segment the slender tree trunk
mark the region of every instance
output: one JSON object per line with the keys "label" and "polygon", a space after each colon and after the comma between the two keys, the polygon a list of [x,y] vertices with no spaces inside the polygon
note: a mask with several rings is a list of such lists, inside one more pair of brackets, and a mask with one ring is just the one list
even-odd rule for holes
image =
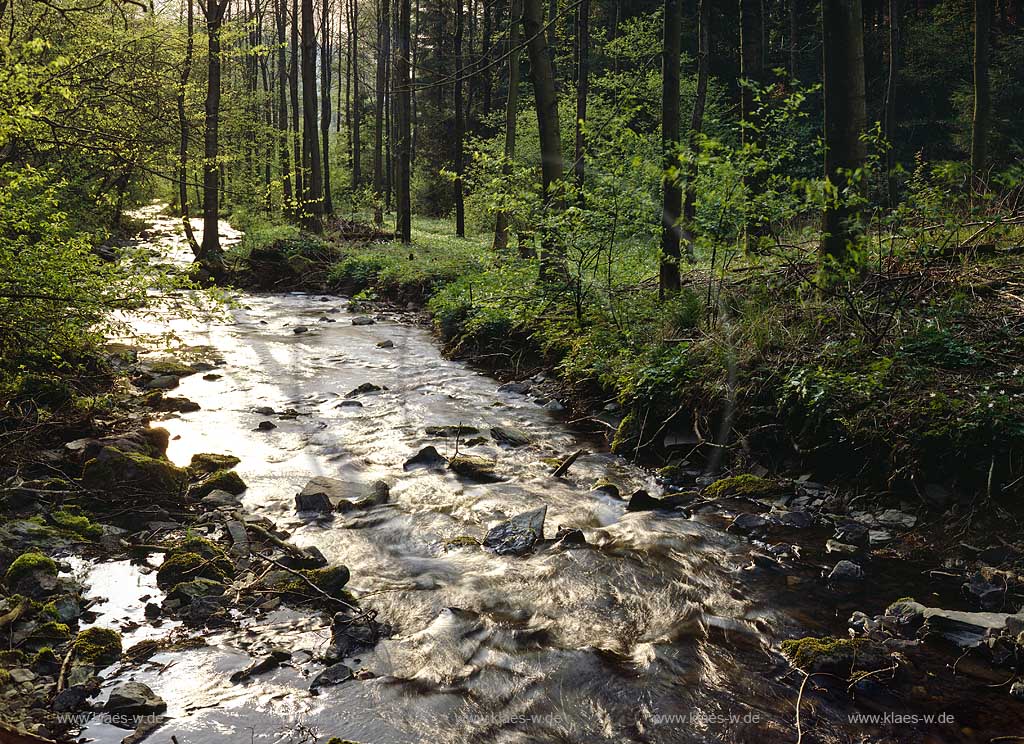
{"label": "slender tree trunk", "polygon": [[[741,76],[748,82],[762,87],[764,83],[764,48],[763,44],[764,22],[762,0],[740,0],[740,50]],[[761,124],[755,112],[757,104],[755,93],[747,84],[741,88],[741,139],[744,146],[762,148],[763,144],[760,130]],[[764,233],[763,217],[752,213],[748,205],[744,228],[744,246],[747,253],[756,251],[760,236]],[[764,177],[760,174],[746,173],[743,180],[749,206],[752,196],[760,192]]]}
{"label": "slender tree trunk", "polygon": [[362,184],[361,161],[361,97],[360,93],[358,29],[359,27],[358,0],[351,0],[351,17],[352,27],[351,31],[352,57],[351,65],[352,69],[351,81],[352,85],[352,186],[355,190]]}
{"label": "slender tree trunk", "polygon": [[883,134],[888,144],[886,155],[887,195],[889,207],[894,207],[898,199],[895,165],[895,137],[897,125],[897,89],[900,49],[901,5],[900,0],[889,0],[889,32],[888,36],[889,56],[888,76],[885,96]]}
{"label": "slender tree trunk", "polygon": [[800,0],[788,0],[788,21],[789,27],[788,60],[789,74],[791,79],[796,79],[798,75],[798,63],[799,59],[798,50],[799,23],[800,17]]}
{"label": "slender tree trunk", "polygon": [[322,0],[321,15],[321,111],[320,124],[322,144],[323,198],[323,211],[325,216],[329,217],[334,215],[334,208],[331,189],[330,147],[331,102],[331,50],[330,46],[331,34],[331,12],[332,4],[331,0]]}
{"label": "slender tree trunk", "polygon": [[278,112],[277,125],[279,136],[279,158],[282,181],[284,204],[283,208],[285,212],[291,215],[294,211],[292,203],[293,196],[290,163],[288,128],[288,104],[287,100],[288,82],[288,75],[286,59],[285,27],[286,23],[286,10],[282,0],[275,0],[275,18],[277,33]]}
{"label": "slender tree trunk", "polygon": [[[506,105],[504,157],[503,172],[507,180],[511,177],[513,160],[515,156],[521,50],[520,51],[519,25],[521,21],[521,0],[510,0],[509,23],[508,94]],[[502,251],[508,247],[508,211],[498,210],[496,217],[496,225],[493,245],[494,251]],[[521,242],[521,248],[526,247]]]}
{"label": "slender tree trunk", "polygon": [[488,66],[491,58],[492,50],[492,32],[494,20],[497,16],[497,0],[484,0],[483,7],[483,19],[481,65],[484,69],[482,73],[482,107],[484,115],[490,114],[493,106],[493,82],[494,78],[492,72]]}
{"label": "slender tree trunk", "polygon": [[301,0],[302,45],[301,50],[303,130],[303,143],[302,147],[303,165],[306,172],[305,187],[304,223],[307,229],[318,233],[322,231],[323,199],[317,104],[316,69],[317,65],[317,48],[314,21],[313,0]]}
{"label": "slender tree trunk", "polygon": [[338,16],[339,16],[337,40],[338,57],[337,66],[338,75],[337,92],[338,109],[335,118],[335,131],[337,135],[341,133],[342,122],[345,109],[342,103],[344,99],[343,86],[347,81],[343,74],[343,64],[342,60],[344,55],[347,61],[347,47],[345,42],[344,25],[342,22],[345,16],[344,5],[344,0],[339,0]]}
{"label": "slender tree trunk", "polygon": [[418,135],[418,104],[417,91],[418,67],[417,59],[419,46],[417,42],[420,19],[420,0],[415,0],[414,21],[415,32],[412,45],[411,74],[412,85],[411,100],[412,131],[411,154],[411,161],[415,164],[418,144],[419,140]]}
{"label": "slender tree trunk", "polygon": [[981,180],[984,176],[987,158],[990,111],[990,93],[989,70],[990,46],[989,38],[991,30],[993,0],[974,0],[974,49],[973,62],[974,102],[972,122],[971,165],[975,178]]}
{"label": "slender tree trunk", "polygon": [[199,260],[215,276],[222,271],[222,253],[219,240],[219,211],[220,183],[219,142],[218,138],[221,91],[221,60],[220,35],[225,12],[228,6],[228,0],[209,0],[207,8],[208,58],[208,85],[205,106],[204,160],[203,177],[203,212],[204,220],[203,237]]}
{"label": "slender tree trunk", "polygon": [[699,146],[705,110],[709,75],[710,35],[710,7],[712,0],[698,0],[698,77],[689,135],[689,155],[686,171],[686,184],[683,196],[682,242],[687,260],[691,263],[695,261],[696,218],[696,206]]}
{"label": "slender tree trunk", "polygon": [[464,118],[465,102],[463,98],[464,87],[463,76],[463,49],[464,15],[462,0],[456,0],[456,29],[454,39],[455,69],[455,77],[453,101],[455,112],[455,175],[454,190],[456,214],[456,236],[465,237],[465,219],[463,185],[464,153],[464,133],[465,125]]}
{"label": "slender tree trunk", "polygon": [[390,0],[377,0],[377,13],[378,49],[376,63],[376,92],[373,173],[373,183],[375,198],[375,224],[382,224],[383,218],[380,202],[383,197],[384,185],[384,152],[385,111],[387,87],[387,65],[390,52]]}
{"label": "slender tree trunk", "polygon": [[585,174],[585,136],[584,132],[587,110],[587,103],[589,80],[589,51],[590,0],[582,0],[577,10],[577,87],[574,160],[574,173],[580,204],[584,199],[583,193]]}
{"label": "slender tree trunk", "polygon": [[664,11],[662,71],[662,109],[663,189],[659,295],[663,298],[680,290],[680,223],[682,204],[682,194],[677,173],[679,164],[677,149],[680,136],[680,69],[682,0],[665,0]]}
{"label": "slender tree trunk", "polygon": [[179,169],[178,190],[180,214],[186,238],[194,256],[200,256],[201,250],[192,228],[187,187],[188,169],[189,125],[186,113],[186,94],[193,63],[194,37],[194,9],[193,0],[187,0],[187,34],[185,55],[178,88],[177,107],[180,136],[179,145]]}
{"label": "slender tree trunk", "polygon": [[548,21],[547,38],[548,50],[553,78],[557,79],[557,49],[558,45],[557,32],[558,4],[558,0],[549,0],[548,5]]}
{"label": "slender tree trunk", "polygon": [[292,0],[290,39],[291,57],[291,73],[289,83],[291,102],[291,123],[294,172],[295,176],[294,181],[295,211],[296,216],[303,214],[305,195],[304,178],[304,166],[302,156],[302,145],[299,125],[300,117],[299,78],[299,25],[300,21],[298,0]]}
{"label": "slender tree trunk", "polygon": [[[548,223],[552,216],[564,211],[564,201],[559,184],[563,177],[563,161],[558,113],[558,106],[553,65],[544,28],[544,12],[542,0],[523,0],[523,34],[526,39],[538,122],[541,159],[543,198]],[[564,256],[553,226],[547,223],[542,230],[541,280],[553,279],[563,268]]]}
{"label": "slender tree trunk", "polygon": [[[866,156],[866,147],[861,137],[866,125],[865,83],[861,0],[822,0],[825,161],[825,175],[841,196],[853,186],[848,180],[847,174],[863,168]],[[847,264],[852,256],[851,247],[859,240],[862,230],[860,223],[860,209],[847,199],[827,204],[824,212],[821,250],[825,272],[829,271],[832,263]]]}
{"label": "slender tree trunk", "polygon": [[402,242],[406,244],[411,243],[411,200],[410,196],[411,164],[410,152],[411,138],[411,121],[410,30],[411,0],[399,0],[398,27],[398,46],[395,64],[395,86],[397,94],[398,163],[397,170],[397,231]]}

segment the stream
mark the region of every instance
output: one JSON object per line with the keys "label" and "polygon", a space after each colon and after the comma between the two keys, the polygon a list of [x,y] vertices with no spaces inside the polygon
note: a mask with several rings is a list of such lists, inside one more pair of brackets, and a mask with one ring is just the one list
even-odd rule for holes
{"label": "stream", "polygon": [[[497,381],[459,362],[444,359],[427,328],[383,317],[371,325],[353,325],[346,298],[328,294],[239,294],[228,313],[133,320],[139,334],[174,334],[183,346],[212,348],[216,374],[186,376],[174,392],[198,403],[202,409],[153,422],[171,432],[169,458],[183,466],[199,451],[239,456],[245,509],[275,521],[299,546],[315,546],[331,561],[351,568],[350,590],[392,628],[390,637],[346,664],[373,673],[311,695],[308,683],[323,666],[313,660],[331,639],[323,618],[283,608],[243,621],[239,628],[206,632],[207,647],[160,653],[143,666],[108,678],[106,686],[132,678],[146,683],[168,703],[168,720],[150,740],[183,744],[326,741],[331,735],[368,744],[408,742],[621,742],[796,741],[793,718],[798,690],[777,652],[779,641],[816,630],[777,606],[774,585],[751,567],[751,544],[711,523],[653,512],[626,512],[625,501],[591,487],[606,478],[626,494],[638,488],[660,493],[649,473],[603,451],[581,456],[563,479],[553,479],[546,458],[562,458],[578,448],[595,450],[595,444],[526,396],[499,391]],[[142,617],[146,599],[159,595],[152,572],[125,561],[81,566],[92,595],[106,598],[95,624],[122,628],[125,646],[169,632],[172,622],[155,629]],[[517,427],[530,435],[531,445],[509,449],[489,440],[469,451],[498,460],[499,484],[472,484],[448,472],[403,469],[403,463],[428,444],[451,456],[455,442],[424,433],[427,427],[456,425]],[[482,540],[490,525],[546,504],[548,538],[562,525],[583,529],[588,545],[572,550],[541,549],[525,557],[501,556],[448,541],[467,536]],[[315,520],[295,514],[295,495],[310,478],[321,475],[348,480],[386,480],[392,487],[386,505]],[[865,729],[847,723],[847,712],[817,701],[803,713],[815,723],[805,742],[859,742]],[[154,206],[139,213],[149,222],[148,245],[174,261],[188,258],[176,222]],[[228,677],[274,645],[292,651],[292,662],[246,682],[233,684]],[[87,740],[114,744],[127,732],[95,721],[82,731]],[[347,393],[367,381],[385,389],[356,398],[363,406],[339,406]],[[288,415],[256,413],[263,406]],[[277,428],[258,430],[269,419]]]}

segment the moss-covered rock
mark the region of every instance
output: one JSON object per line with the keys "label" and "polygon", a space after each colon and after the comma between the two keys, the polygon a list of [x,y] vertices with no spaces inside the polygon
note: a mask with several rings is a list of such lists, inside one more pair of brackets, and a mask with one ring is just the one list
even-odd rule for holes
{"label": "moss-covered rock", "polygon": [[444,541],[443,545],[445,552],[451,549],[466,548],[476,548],[480,547],[480,541],[473,537],[468,535],[460,535]]}
{"label": "moss-covered rock", "polygon": [[212,474],[222,470],[229,470],[240,463],[240,458],[231,455],[208,453],[198,453],[192,456],[188,469],[191,474],[195,477],[205,474]]}
{"label": "moss-covered rock", "polygon": [[168,598],[179,601],[185,604],[189,604],[196,599],[222,596],[226,590],[226,585],[218,581],[200,577],[174,585],[168,592]]}
{"label": "moss-covered rock", "polygon": [[25,642],[28,647],[35,648],[41,648],[46,646],[50,646],[68,641],[71,637],[70,627],[66,624],[55,621],[48,621],[39,625],[32,630]]}
{"label": "moss-covered rock", "polygon": [[874,671],[891,665],[889,655],[880,644],[865,638],[807,637],[784,641],[781,645],[782,653],[796,667],[808,673],[830,673],[847,679],[859,672]]}
{"label": "moss-covered rock", "polygon": [[238,495],[245,491],[247,487],[245,483],[234,470],[218,470],[190,488],[189,493],[191,497],[199,499],[216,490],[221,490],[233,495]]}
{"label": "moss-covered rock", "polygon": [[87,540],[95,541],[100,539],[103,534],[103,530],[101,526],[92,522],[88,517],[61,510],[52,513],[52,518],[62,529]]}
{"label": "moss-covered rock", "polygon": [[155,375],[169,375],[181,377],[188,376],[196,373],[197,369],[193,366],[172,358],[163,358],[150,361],[146,361],[143,365],[147,371]]}
{"label": "moss-covered rock", "polygon": [[232,565],[226,558],[218,557],[208,558],[194,552],[178,552],[167,557],[158,570],[157,575],[157,584],[163,588],[172,586],[199,578],[220,582],[226,581],[232,572]]}
{"label": "moss-covered rock", "polygon": [[471,480],[486,483],[498,482],[503,479],[496,473],[496,465],[494,461],[482,457],[469,455],[458,455],[449,460],[449,469],[461,476]]}
{"label": "moss-covered rock", "polygon": [[82,481],[87,488],[98,490],[109,490],[171,495],[181,493],[188,481],[188,472],[166,460],[159,459],[135,452],[123,452],[113,447],[104,447],[97,456],[86,463],[83,469]]}
{"label": "moss-covered rock", "polygon": [[735,496],[758,497],[779,493],[782,489],[779,483],[773,480],[749,474],[741,474],[721,479],[707,486],[703,491],[703,495],[708,498],[722,498]]}
{"label": "moss-covered rock", "polygon": [[58,572],[56,563],[52,559],[38,551],[29,551],[18,556],[10,565],[5,575],[5,583],[11,588],[17,591],[16,585],[24,579],[30,578],[36,575],[45,575],[55,578]]}
{"label": "moss-covered rock", "polygon": [[99,627],[93,627],[80,632],[75,638],[72,646],[75,660],[99,667],[104,667],[114,663],[122,656],[122,642],[120,634],[115,630]]}

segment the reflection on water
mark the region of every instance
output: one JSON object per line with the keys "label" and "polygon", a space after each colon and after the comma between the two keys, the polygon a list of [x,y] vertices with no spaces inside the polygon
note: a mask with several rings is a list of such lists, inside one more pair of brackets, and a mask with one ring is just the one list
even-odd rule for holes
{"label": "reflection on water", "polygon": [[[522,396],[498,392],[495,381],[441,355],[426,329],[382,319],[373,325],[355,326],[342,297],[295,294],[241,295],[227,317],[138,319],[135,327],[146,334],[174,331],[185,345],[212,348],[219,378],[192,375],[175,392],[201,404],[201,410],[159,421],[171,432],[170,458],[183,465],[198,451],[240,456],[246,508],[279,522],[300,545],[316,545],[328,558],[351,567],[353,591],[395,629],[392,637],[350,664],[374,674],[310,696],[306,688],[328,633],[320,619],[279,613],[256,628],[212,636],[206,649],[159,655],[133,677],[148,683],[169,702],[171,720],[154,736],[181,744],[229,741],[300,741],[337,736],[364,742],[782,741],[791,739],[794,690],[772,681],[777,665],[768,648],[786,621],[772,613],[744,581],[740,567],[749,562],[747,544],[701,523],[671,516],[625,512],[623,502],[590,489],[599,477],[616,482],[625,494],[638,487],[658,491],[645,473],[605,453],[583,455],[561,481],[552,479],[543,458],[562,457],[584,445],[549,412]],[[403,471],[402,463],[427,444],[452,455],[455,442],[425,435],[426,426],[473,425],[485,435],[492,426],[514,426],[530,436],[530,445],[508,449],[489,440],[466,451],[496,460],[501,484],[469,484],[446,472]],[[574,550],[543,549],[528,558],[498,557],[478,549],[445,545],[461,535],[481,538],[495,521],[546,504],[548,538],[562,525],[582,528],[590,546]],[[305,521],[294,515],[294,494],[315,475],[361,480],[386,479],[392,486],[389,504],[325,521]],[[297,652],[290,664],[248,683],[233,685],[226,678],[270,642]],[[172,219],[156,218],[153,241],[165,254],[182,256]],[[338,407],[346,394],[367,381],[386,389],[356,397],[362,407]],[[111,603],[107,613],[141,617],[141,604],[132,601]],[[96,725],[86,732],[99,741],[119,741],[123,733]],[[256,429],[266,419],[277,425],[270,431]],[[105,585],[101,568],[92,578]]]}

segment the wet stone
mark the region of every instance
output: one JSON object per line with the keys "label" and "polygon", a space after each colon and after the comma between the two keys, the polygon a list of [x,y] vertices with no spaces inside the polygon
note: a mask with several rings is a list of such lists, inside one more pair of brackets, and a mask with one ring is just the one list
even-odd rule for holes
{"label": "wet stone", "polygon": [[310,685],[310,691],[316,691],[323,687],[338,685],[353,678],[353,670],[345,664],[337,663],[328,667],[318,674],[313,680]]}
{"label": "wet stone", "polygon": [[750,535],[756,532],[764,531],[768,524],[768,520],[764,517],[760,515],[751,513],[745,513],[737,516],[729,526],[729,530],[742,535]]}
{"label": "wet stone", "polygon": [[533,550],[539,540],[543,539],[544,523],[548,507],[544,506],[537,509],[522,513],[490,529],[483,541],[483,547],[499,555],[523,555]]}
{"label": "wet stone", "polygon": [[497,426],[490,429],[490,434],[493,439],[500,444],[506,445],[513,448],[524,446],[528,444],[532,441],[530,436],[525,432],[514,427]]}
{"label": "wet stone", "polygon": [[367,316],[358,316],[352,319],[352,326],[364,326],[375,325],[375,320]]}
{"label": "wet stone", "polygon": [[105,706],[107,712],[125,715],[145,715],[158,713],[166,710],[166,703],[145,684],[132,681],[115,686]]}
{"label": "wet stone", "polygon": [[864,578],[864,571],[859,565],[847,560],[841,560],[833,568],[828,577],[829,581],[838,582],[859,581]]}
{"label": "wet stone", "polygon": [[420,450],[417,454],[405,461],[402,468],[407,471],[421,467],[429,469],[443,469],[448,461],[432,446],[427,446]]}
{"label": "wet stone", "polygon": [[664,507],[660,500],[651,496],[646,490],[638,490],[632,494],[626,507],[626,512],[650,511]]}
{"label": "wet stone", "polygon": [[260,421],[256,428],[260,431],[267,431],[272,430],[277,428],[277,425],[270,421]]}

